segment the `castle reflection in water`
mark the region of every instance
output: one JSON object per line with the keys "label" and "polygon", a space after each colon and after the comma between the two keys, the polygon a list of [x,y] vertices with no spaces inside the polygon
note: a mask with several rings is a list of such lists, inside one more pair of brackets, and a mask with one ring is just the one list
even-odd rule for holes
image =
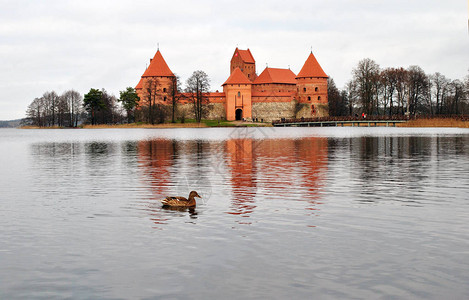
{"label": "castle reflection in water", "polygon": [[[171,195],[187,196],[190,190],[196,190],[203,196],[203,201],[209,205],[215,205],[214,201],[230,201],[227,213],[248,218],[257,209],[256,196],[261,194],[260,201],[272,201],[272,209],[275,210],[276,202],[284,203],[293,199],[306,203],[304,207],[312,213],[317,210],[322,185],[326,174],[328,159],[328,139],[320,137],[298,139],[263,139],[243,138],[220,141],[186,141],[163,139],[140,141],[137,146],[138,158],[144,180],[150,185],[155,200]],[[245,223],[250,223],[246,218]]]}

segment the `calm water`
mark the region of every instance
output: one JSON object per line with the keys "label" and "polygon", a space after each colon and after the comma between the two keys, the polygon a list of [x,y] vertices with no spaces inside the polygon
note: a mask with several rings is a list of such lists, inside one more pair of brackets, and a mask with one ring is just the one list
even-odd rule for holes
{"label": "calm water", "polygon": [[[469,299],[469,130],[453,129],[352,128],[295,128],[231,129],[30,130],[0,129],[0,299],[185,299],[377,299]],[[195,210],[163,210],[157,200],[168,195],[186,195],[193,189],[203,196]]]}

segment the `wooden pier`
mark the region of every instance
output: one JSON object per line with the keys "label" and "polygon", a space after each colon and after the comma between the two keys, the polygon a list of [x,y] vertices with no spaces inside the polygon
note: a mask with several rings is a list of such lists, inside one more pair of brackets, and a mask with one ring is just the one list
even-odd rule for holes
{"label": "wooden pier", "polygon": [[370,127],[383,126],[388,127],[390,126],[395,127],[397,123],[403,123],[408,121],[410,119],[406,116],[395,116],[391,117],[377,116],[372,116],[368,118],[352,117],[332,117],[310,118],[286,119],[277,120],[272,122],[272,125],[276,127],[340,127],[348,126],[355,127]]}

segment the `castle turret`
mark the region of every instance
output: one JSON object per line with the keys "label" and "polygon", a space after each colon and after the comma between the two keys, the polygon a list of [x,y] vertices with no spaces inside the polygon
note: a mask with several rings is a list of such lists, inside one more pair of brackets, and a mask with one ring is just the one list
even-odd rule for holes
{"label": "castle turret", "polygon": [[255,80],[257,76],[256,73],[256,67],[254,58],[249,49],[245,50],[241,50],[236,48],[231,60],[230,69],[230,74],[233,73],[236,68],[240,68],[243,74],[251,81]]}
{"label": "castle turret", "polygon": [[252,119],[251,85],[251,81],[247,77],[241,70],[240,68],[235,68],[228,79],[227,79],[223,85],[223,89],[225,94],[225,103],[226,119],[230,121],[233,120]]}
{"label": "castle turret", "polygon": [[167,103],[168,101],[170,89],[172,85],[172,78],[174,78],[174,74],[170,69],[164,59],[159,49],[151,60],[149,65],[142,76],[140,81],[136,87],[136,89],[139,95],[143,105],[148,102],[151,96],[153,103]]}
{"label": "castle turret", "polygon": [[327,115],[327,106],[328,102],[327,95],[327,81],[328,77],[319,64],[312,52],[311,52],[304,65],[296,77],[297,81],[297,100],[301,103],[307,103],[311,105],[311,112],[312,116],[322,116]]}

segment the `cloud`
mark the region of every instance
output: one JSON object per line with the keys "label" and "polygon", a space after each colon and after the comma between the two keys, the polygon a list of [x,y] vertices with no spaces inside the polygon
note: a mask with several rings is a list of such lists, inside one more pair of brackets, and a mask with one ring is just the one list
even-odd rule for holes
{"label": "cloud", "polygon": [[350,73],[360,59],[367,57],[373,59],[383,67],[419,65],[428,73],[440,72],[451,78],[464,78],[469,66],[466,6],[462,1],[376,1],[354,0],[324,1],[221,1],[86,1],[66,1],[62,0],[20,1],[1,1],[0,26],[0,119],[23,118],[27,105],[35,98],[50,90],[61,92],[72,88],[84,93],[91,88],[103,88],[117,95],[119,90],[136,84],[159,44],[163,54],[172,71],[180,75],[183,82],[196,70],[202,69],[212,78],[212,90],[220,89],[229,74],[229,63],[235,47],[250,48],[257,62],[257,72],[261,73],[265,66],[290,68],[297,73],[301,68],[311,48],[327,74],[333,77],[340,88],[351,78]]}

